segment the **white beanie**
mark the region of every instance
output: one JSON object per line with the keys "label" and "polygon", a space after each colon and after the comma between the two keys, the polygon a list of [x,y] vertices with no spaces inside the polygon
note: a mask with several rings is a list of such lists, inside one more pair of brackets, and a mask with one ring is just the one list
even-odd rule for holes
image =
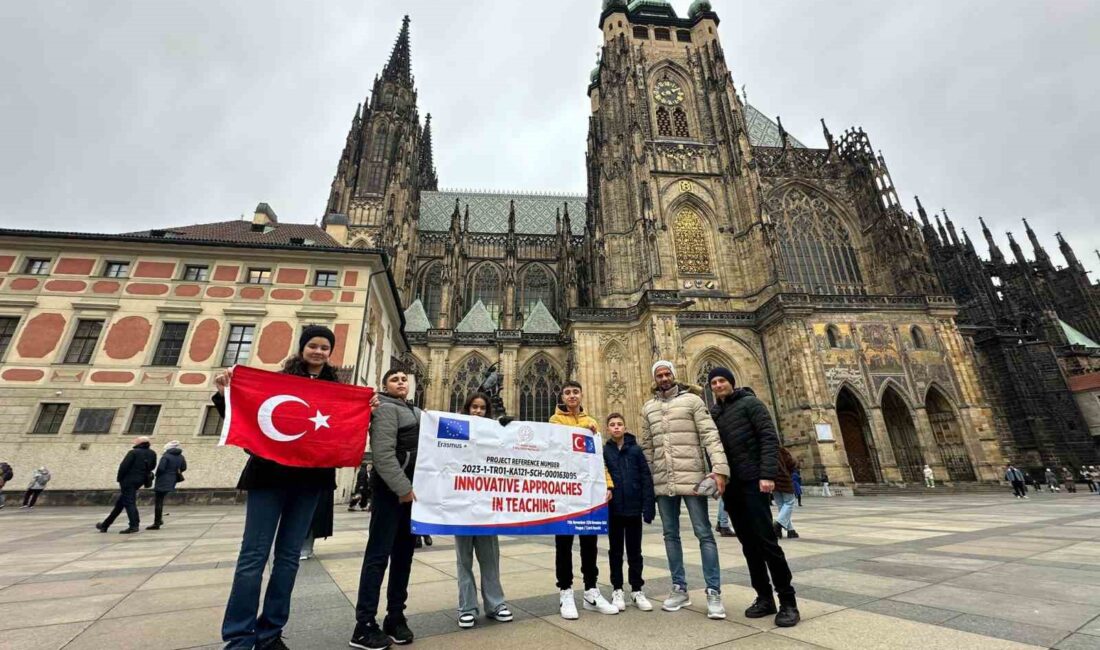
{"label": "white beanie", "polygon": [[180,443],[177,441],[171,441],[167,443],[166,443],[163,450],[167,451],[170,449],[176,448],[180,447]]}
{"label": "white beanie", "polygon": [[664,367],[669,369],[674,376],[676,374],[674,365],[671,361],[665,360],[659,360],[652,365],[651,374],[655,375],[658,369]]}

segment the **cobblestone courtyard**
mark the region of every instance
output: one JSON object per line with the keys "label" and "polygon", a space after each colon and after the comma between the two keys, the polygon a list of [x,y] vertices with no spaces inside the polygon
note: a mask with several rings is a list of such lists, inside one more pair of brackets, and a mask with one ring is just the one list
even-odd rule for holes
{"label": "cobblestone courtyard", "polygon": [[[1100,496],[1035,494],[1030,501],[1013,500],[1006,489],[1005,496],[970,496],[806,499],[794,518],[802,539],[782,541],[795,573],[803,623],[792,629],[773,629],[769,619],[748,620],[740,613],[753,597],[737,539],[719,538],[725,603],[730,615],[726,622],[705,619],[698,551],[685,514],[683,532],[694,611],[643,613],[631,608],[617,617],[582,611],[580,621],[559,619],[553,573],[553,541],[549,538],[501,538],[503,583],[517,620],[508,624],[482,622],[469,632],[457,629],[455,563],[451,538],[437,538],[434,546],[416,553],[408,612],[418,648],[621,648],[625,649],[756,648],[1100,648]],[[216,648],[243,519],[241,507],[174,508],[164,530],[131,536],[98,533],[92,526],[106,509],[48,508],[20,511],[12,498],[0,518],[0,649],[45,649]],[[317,543],[318,558],[302,563],[286,642],[293,648],[345,648],[353,625],[353,608],[368,515],[338,509],[335,537]],[[659,600],[670,587],[658,521],[645,536],[647,591]],[[608,597],[606,554],[601,553],[601,582]]]}

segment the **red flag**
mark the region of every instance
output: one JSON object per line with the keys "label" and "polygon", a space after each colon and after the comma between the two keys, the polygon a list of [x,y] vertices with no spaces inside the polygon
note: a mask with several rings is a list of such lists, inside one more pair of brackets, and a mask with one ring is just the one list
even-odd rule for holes
{"label": "red flag", "polygon": [[369,404],[374,394],[373,389],[273,372],[242,366],[234,366],[230,386],[225,392],[226,414],[220,445],[238,446],[266,459],[285,465],[299,467],[353,467],[359,465],[365,450],[371,411]]}

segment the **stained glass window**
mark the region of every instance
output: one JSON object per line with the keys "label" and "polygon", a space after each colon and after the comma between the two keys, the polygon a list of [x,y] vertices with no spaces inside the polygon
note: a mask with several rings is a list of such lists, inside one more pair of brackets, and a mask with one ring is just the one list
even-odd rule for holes
{"label": "stained glass window", "polygon": [[431,265],[422,275],[418,291],[418,297],[421,301],[426,313],[431,327],[437,327],[441,310],[442,288],[442,266],[438,262]]}
{"label": "stained glass window", "polygon": [[453,412],[460,412],[467,397],[478,389],[485,378],[489,365],[484,358],[476,354],[472,354],[464,359],[454,371],[450,398],[449,410]]}
{"label": "stained glass window", "polygon": [[824,294],[863,294],[865,289],[850,234],[837,213],[822,196],[809,193],[800,187],[793,187],[770,198],[766,208],[774,224],[788,291]]}
{"label": "stained glass window", "polygon": [[528,267],[524,272],[521,287],[521,297],[520,301],[522,313],[525,317],[530,314],[537,304],[541,300],[550,312],[554,315],[556,306],[555,297],[555,281],[550,271],[544,266],[536,264]]}
{"label": "stained glass window", "polygon": [[712,272],[709,261],[709,253],[706,242],[706,234],[702,219],[692,207],[684,207],[677,214],[674,224],[674,238],[678,269],[680,273],[689,274],[708,274]]}
{"label": "stained glass window", "polygon": [[499,324],[502,304],[501,277],[496,267],[490,264],[482,264],[472,272],[468,286],[468,299],[466,305],[467,309],[472,308],[478,300],[482,301],[495,323]]}
{"label": "stained glass window", "polygon": [[561,375],[548,358],[540,356],[534,362],[529,364],[520,379],[520,419],[525,421],[546,422],[554,412],[562,382]]}

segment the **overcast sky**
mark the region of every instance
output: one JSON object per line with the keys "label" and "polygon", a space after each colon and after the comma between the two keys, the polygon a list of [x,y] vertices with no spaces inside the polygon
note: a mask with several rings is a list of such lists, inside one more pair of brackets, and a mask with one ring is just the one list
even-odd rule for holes
{"label": "overcast sky", "polygon": [[[436,162],[442,187],[572,191],[583,194],[588,77],[601,36],[597,26],[601,0],[390,1],[330,0],[323,2],[110,0],[38,1],[0,3],[0,226],[111,232],[236,218],[266,200],[285,221],[311,222],[320,217],[352,114],[385,62],[405,12],[412,17],[412,52],[421,114],[432,113]],[[1026,216],[1059,264],[1054,232],[1063,231],[1087,266],[1100,273],[1100,219],[1093,194],[1100,178],[1100,1],[1094,0],[847,0],[713,0],[726,53],[737,86],[747,85],[749,101],[768,115],[781,115],[787,128],[810,147],[823,144],[818,118],[824,117],[834,132],[861,124],[885,156],[903,204],[912,211],[916,193],[930,210],[944,207],[984,250],[976,217],[983,215],[1009,255],[1003,232],[1011,229],[1031,256],[1019,219]],[[674,0],[675,8],[684,16],[690,0]]]}

